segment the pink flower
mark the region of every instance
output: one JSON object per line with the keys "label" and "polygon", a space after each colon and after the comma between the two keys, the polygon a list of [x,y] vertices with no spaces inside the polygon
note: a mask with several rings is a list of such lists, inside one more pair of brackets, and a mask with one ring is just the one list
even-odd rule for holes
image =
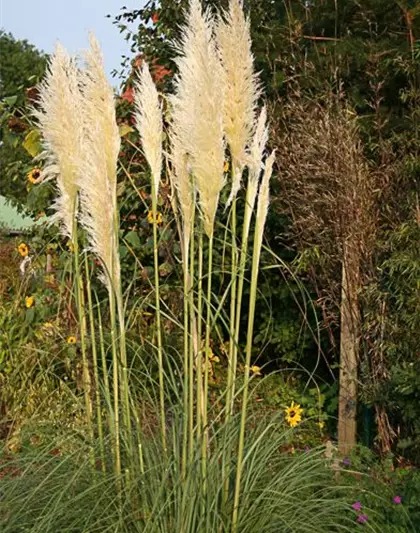
{"label": "pink flower", "polygon": [[396,504],[401,504],[402,502],[402,498],[399,496],[397,495],[393,497],[393,502]]}
{"label": "pink flower", "polygon": [[361,503],[360,501],[356,501],[352,506],[352,508],[356,511],[360,511],[361,509]]}
{"label": "pink flower", "polygon": [[134,101],[134,95],[133,88],[130,87],[129,86],[121,96],[121,99],[126,101],[130,103],[131,105]]}
{"label": "pink flower", "polygon": [[368,520],[368,516],[365,514],[360,514],[357,519],[357,523],[363,524],[367,522]]}

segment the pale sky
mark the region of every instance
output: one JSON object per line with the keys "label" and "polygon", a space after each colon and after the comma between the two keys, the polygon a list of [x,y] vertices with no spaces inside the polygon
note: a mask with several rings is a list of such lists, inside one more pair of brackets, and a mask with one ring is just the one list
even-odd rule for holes
{"label": "pale sky", "polygon": [[[104,54],[106,71],[110,73],[114,68],[119,68],[121,56],[130,54],[128,45],[116,27],[112,23],[112,18],[106,18],[107,14],[115,15],[119,13],[121,7],[125,6],[129,9],[139,9],[145,4],[147,0],[0,0],[0,28],[12,33],[17,39],[26,39],[37,47],[50,54],[53,50],[57,39],[72,54],[88,46],[88,31],[93,30],[101,44]],[[114,86],[119,83],[114,81]]]}

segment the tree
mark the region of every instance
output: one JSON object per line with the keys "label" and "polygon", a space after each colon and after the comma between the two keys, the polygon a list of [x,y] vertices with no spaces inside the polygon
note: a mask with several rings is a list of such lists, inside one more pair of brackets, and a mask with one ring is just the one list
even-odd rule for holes
{"label": "tree", "polygon": [[27,112],[27,103],[36,100],[36,91],[34,87],[40,80],[45,72],[48,56],[36,48],[25,40],[17,40],[10,34],[0,31],[0,165],[2,170],[0,180],[1,194],[14,204],[21,208],[28,207],[28,200],[35,211],[39,204],[38,199],[31,194],[32,190],[26,176],[32,170],[32,157],[36,152],[37,134],[31,128],[31,121]]}
{"label": "tree", "polygon": [[23,89],[33,87],[44,74],[48,57],[46,54],[38,50],[26,40],[18,40],[14,38],[12,34],[0,30],[0,99],[16,95],[23,96]]}

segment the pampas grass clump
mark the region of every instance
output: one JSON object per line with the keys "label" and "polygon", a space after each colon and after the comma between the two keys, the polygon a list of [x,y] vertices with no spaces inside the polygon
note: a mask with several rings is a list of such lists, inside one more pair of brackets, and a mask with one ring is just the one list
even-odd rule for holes
{"label": "pampas grass clump", "polygon": [[[253,390],[253,333],[261,255],[275,151],[267,157],[268,129],[266,107],[256,108],[261,92],[252,54],[249,24],[237,0],[230,0],[229,9],[214,20],[209,10],[203,10],[199,0],[191,0],[178,49],[174,94],[168,97],[170,110],[169,141],[164,147],[161,99],[145,62],[135,85],[135,115],[141,146],[150,170],[153,211],[155,330],[148,347],[157,348],[159,394],[150,370],[143,366],[142,347],[133,348],[128,362],[119,250],[119,210],[117,200],[117,179],[120,139],[115,112],[115,97],[106,76],[99,44],[92,35],[82,70],[60,47],[52,59],[49,75],[44,83],[38,117],[47,150],[47,177],[56,177],[60,195],[55,208],[64,232],[74,239],[76,275],[79,280],[76,220],[80,219],[87,247],[102,263],[101,280],[108,289],[110,344],[104,342],[101,312],[94,314],[88,264],[85,253],[85,289],[78,283],[81,331],[87,332],[83,297],[87,293],[91,343],[83,343],[85,377],[90,376],[86,355],[91,350],[94,372],[96,412],[85,447],[90,450],[89,462],[77,447],[72,455],[51,459],[45,451],[19,468],[19,477],[7,476],[7,496],[0,510],[0,520],[6,523],[5,533],[27,530],[33,533],[79,532],[170,533],[297,533],[344,532],[349,522],[341,490],[330,487],[332,474],[321,449],[294,457],[280,451],[291,435],[281,429],[283,416],[267,419],[251,417],[249,405]],[[177,200],[175,215],[181,214],[180,232],[184,275],[183,357],[173,357],[165,349],[159,286],[157,203],[164,156]],[[231,232],[231,258],[230,309],[229,318],[211,289],[214,266],[213,248],[220,230],[216,217],[222,191],[229,176],[231,181],[228,202]],[[210,405],[209,366],[211,339],[223,329],[229,333],[228,378],[226,387]],[[248,255],[251,259],[245,352],[240,351],[239,340]],[[139,409],[151,403],[151,419],[161,418],[148,432],[142,430]],[[241,238],[237,237],[236,206],[242,203],[244,211]],[[86,413],[91,417],[92,394],[85,387]],[[99,376],[96,354],[96,341],[102,355],[102,380]],[[108,383],[111,365],[106,356],[108,348],[112,355],[112,389]],[[238,387],[237,374],[242,359],[245,372]],[[20,522],[10,514],[20,507],[24,509]],[[247,178],[245,200],[241,194],[242,178]],[[166,307],[164,317],[179,323]],[[129,366],[142,368],[137,376]],[[225,165],[230,156],[230,177]]]}

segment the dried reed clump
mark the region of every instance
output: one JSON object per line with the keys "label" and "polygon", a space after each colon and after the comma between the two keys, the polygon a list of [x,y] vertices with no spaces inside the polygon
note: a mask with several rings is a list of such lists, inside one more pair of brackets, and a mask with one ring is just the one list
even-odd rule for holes
{"label": "dried reed clump", "polygon": [[251,141],[255,124],[257,102],[261,92],[259,81],[254,69],[254,59],[251,49],[250,24],[249,20],[245,18],[243,10],[238,0],[230,0],[229,9],[224,18],[219,18],[216,28],[216,35],[219,54],[222,66],[222,78],[224,90],[224,128],[232,159],[232,163],[234,170],[232,188],[228,203],[235,198],[240,187],[242,172],[247,160],[246,150]]}
{"label": "dried reed clump", "polygon": [[222,68],[217,54],[216,47],[212,34],[213,28],[211,16],[209,10],[203,13],[198,0],[191,0],[183,37],[179,44],[180,54],[177,60],[178,72],[175,81],[176,94],[171,98],[172,106],[172,134],[181,144],[187,156],[199,195],[200,206],[203,215],[205,232],[209,237],[213,234],[215,218],[220,192],[224,185],[224,155],[225,149],[223,123],[223,105]]}
{"label": "dried reed clump", "polygon": [[324,292],[319,294],[321,300],[329,309],[328,323],[337,319],[337,313],[330,313],[333,306],[338,310],[341,299],[339,272],[344,246],[350,240],[357,249],[356,253],[360,257],[368,251],[374,229],[373,194],[374,183],[365,159],[359,136],[358,126],[353,113],[342,103],[332,98],[321,102],[307,102],[302,99],[291,100],[287,106],[282,106],[283,117],[277,126],[277,161],[280,168],[279,183],[282,189],[281,200],[278,205],[292,220],[291,230],[300,250],[317,249],[321,255],[317,275],[323,280]]}
{"label": "dried reed clump", "polygon": [[79,74],[75,59],[71,58],[61,45],[57,45],[55,51],[50,60],[45,80],[40,84],[39,99],[36,107],[32,111],[37,121],[42,138],[44,151],[42,155],[47,159],[42,172],[43,179],[55,179],[59,193],[53,205],[55,212],[52,221],[57,222],[63,234],[74,240],[75,220],[77,209],[79,167],[78,163],[81,157],[83,137],[81,100],[79,86]]}
{"label": "dried reed clump", "polygon": [[82,156],[79,160],[80,168],[80,177],[79,181],[82,207],[81,222],[86,229],[91,247],[101,260],[104,271],[102,281],[109,287],[117,288],[120,278],[120,268],[118,252],[118,234],[117,201],[116,187],[117,183],[117,161],[120,148],[120,137],[116,119],[114,97],[113,91],[106,77],[103,65],[103,57],[97,40],[91,34],[90,39],[90,50],[86,51],[85,58],[86,68],[81,72],[82,108],[84,119],[84,142]]}
{"label": "dried reed clump", "polygon": [[144,153],[151,169],[154,188],[155,201],[157,198],[162,167],[162,139],[163,133],[162,116],[162,112],[158,94],[156,87],[152,79],[147,63],[143,63],[135,88],[136,126],[139,132],[142,143]]}

